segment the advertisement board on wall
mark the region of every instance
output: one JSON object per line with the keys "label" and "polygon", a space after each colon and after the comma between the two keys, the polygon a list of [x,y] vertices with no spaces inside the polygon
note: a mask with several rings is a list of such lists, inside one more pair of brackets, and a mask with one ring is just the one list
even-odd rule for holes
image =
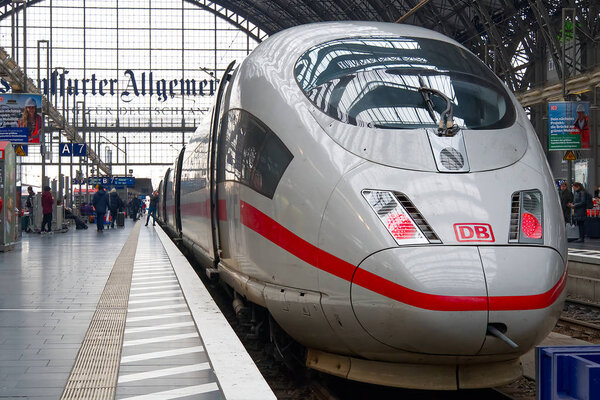
{"label": "advertisement board on wall", "polygon": [[590,125],[588,116],[589,114],[589,102],[549,102],[549,150],[578,150],[590,148]]}
{"label": "advertisement board on wall", "polygon": [[42,100],[41,95],[33,94],[2,94],[0,97],[0,141],[10,141],[11,143],[32,144],[39,144],[43,129],[42,118]]}

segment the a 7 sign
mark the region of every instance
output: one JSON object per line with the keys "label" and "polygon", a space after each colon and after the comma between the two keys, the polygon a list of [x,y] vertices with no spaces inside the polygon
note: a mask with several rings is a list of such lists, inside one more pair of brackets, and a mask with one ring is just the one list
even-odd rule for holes
{"label": "a 7 sign", "polygon": [[60,156],[87,156],[87,145],[82,143],[60,143]]}

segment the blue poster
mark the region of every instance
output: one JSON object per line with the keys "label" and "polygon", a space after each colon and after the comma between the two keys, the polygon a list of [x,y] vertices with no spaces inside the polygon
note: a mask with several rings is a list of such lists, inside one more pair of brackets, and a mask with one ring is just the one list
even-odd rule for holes
{"label": "blue poster", "polygon": [[549,150],[578,150],[590,148],[590,122],[588,117],[589,113],[589,102],[549,102]]}
{"label": "blue poster", "polygon": [[8,141],[14,143],[27,143],[28,139],[29,133],[27,128],[11,127],[2,127],[0,130],[0,141]]}

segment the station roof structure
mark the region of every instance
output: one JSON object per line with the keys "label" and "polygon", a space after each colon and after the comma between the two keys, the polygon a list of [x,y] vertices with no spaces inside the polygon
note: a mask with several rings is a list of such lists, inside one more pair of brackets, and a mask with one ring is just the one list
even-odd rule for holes
{"label": "station roof structure", "polygon": [[[476,1],[456,0],[226,0],[185,0],[228,21],[259,41],[281,30],[294,26],[314,22],[352,20],[392,22],[400,22],[420,26],[437,31],[456,40],[490,64],[494,63],[494,70],[514,92],[527,90],[534,82],[535,60],[540,58],[540,49],[544,48],[553,59],[560,77],[561,73],[561,52],[560,31],[562,8],[569,7],[575,9],[578,16],[577,34],[588,41],[600,41],[600,3],[596,0],[575,0],[558,2],[546,0],[482,0]],[[0,20],[12,12],[9,6],[13,0],[0,0]],[[27,5],[32,5],[44,0],[28,0]]]}

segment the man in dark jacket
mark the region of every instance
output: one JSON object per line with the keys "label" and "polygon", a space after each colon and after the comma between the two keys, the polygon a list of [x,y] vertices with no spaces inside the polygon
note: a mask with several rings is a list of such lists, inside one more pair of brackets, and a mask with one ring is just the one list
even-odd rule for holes
{"label": "man in dark jacket", "polygon": [[92,203],[95,209],[96,214],[96,218],[97,228],[98,232],[103,232],[104,224],[104,219],[108,206],[108,196],[104,189],[102,185],[98,185],[98,191],[94,194],[93,198]]}
{"label": "man in dark jacket", "polygon": [[137,221],[139,217],[140,205],[141,205],[141,201],[137,196],[132,199],[131,203],[131,210],[130,210],[132,217],[135,221]]}
{"label": "man in dark jacket", "polygon": [[30,185],[27,190],[28,192],[26,203],[26,206],[30,211],[33,207],[35,193]]}
{"label": "man in dark jacket", "polygon": [[118,211],[121,210],[124,204],[120,197],[119,196],[115,188],[114,188],[110,191],[109,196],[109,205],[111,217],[112,218],[111,223],[111,228],[114,228],[117,215]]}
{"label": "man in dark jacket", "polygon": [[151,215],[153,219],[153,226],[155,225],[156,219],[156,213],[158,205],[159,198],[158,191],[155,190],[152,195],[150,200],[148,216],[147,217],[146,224],[145,224],[147,227],[150,217]]}
{"label": "man in dark jacket", "polygon": [[574,219],[577,223],[579,230],[579,239],[574,241],[579,243],[584,242],[585,232],[584,225],[587,215],[586,208],[587,198],[589,195],[585,190],[582,184],[578,182],[574,182],[572,185],[575,191],[574,196],[574,200],[571,204],[570,202],[568,206],[574,209]]}
{"label": "man in dark jacket", "polygon": [[[42,205],[43,217],[41,228],[41,233],[47,232],[51,234],[52,216],[52,212],[54,199],[51,193],[51,189],[49,186],[45,186],[43,191],[41,201]],[[45,230],[45,226],[47,226],[47,230]]]}
{"label": "man in dark jacket", "polygon": [[565,222],[570,222],[571,218],[571,208],[569,207],[569,203],[572,203],[574,199],[574,196],[572,192],[568,187],[567,182],[562,182],[560,188],[560,200]]}

